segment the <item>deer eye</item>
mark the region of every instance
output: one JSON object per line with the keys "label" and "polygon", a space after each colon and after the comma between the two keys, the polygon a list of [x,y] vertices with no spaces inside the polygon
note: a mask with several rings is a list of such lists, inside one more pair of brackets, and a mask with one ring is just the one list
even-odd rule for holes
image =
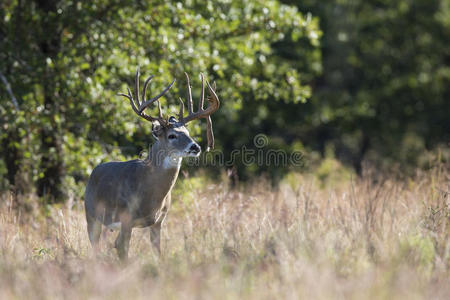
{"label": "deer eye", "polygon": [[171,139],[176,139],[176,135],[172,134],[171,133],[168,137],[168,139],[173,140]]}

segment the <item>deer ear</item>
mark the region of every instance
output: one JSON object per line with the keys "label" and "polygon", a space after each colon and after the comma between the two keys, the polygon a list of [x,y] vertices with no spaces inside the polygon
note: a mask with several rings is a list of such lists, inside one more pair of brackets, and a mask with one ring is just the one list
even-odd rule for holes
{"label": "deer ear", "polygon": [[154,121],[152,124],[152,134],[154,138],[158,140],[162,133],[162,127],[158,121]]}

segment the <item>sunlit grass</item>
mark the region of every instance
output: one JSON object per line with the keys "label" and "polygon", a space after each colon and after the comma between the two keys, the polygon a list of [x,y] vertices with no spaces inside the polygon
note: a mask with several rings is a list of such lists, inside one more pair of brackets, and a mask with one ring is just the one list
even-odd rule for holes
{"label": "sunlit grass", "polygon": [[327,187],[308,176],[291,175],[275,189],[263,180],[246,187],[230,188],[227,182],[202,185],[199,178],[186,179],[178,183],[173,206],[163,230],[163,254],[159,257],[150,246],[148,230],[140,229],[133,232],[129,261],[124,264],[119,262],[112,246],[116,232],[104,232],[100,251],[96,257],[92,254],[88,241],[82,201],[74,201],[62,207],[50,207],[47,218],[36,210],[26,213],[11,207],[13,197],[4,193],[0,218],[0,298],[91,298],[112,299],[165,298],[226,299],[230,298],[275,299],[349,299],[371,298],[376,299],[450,299],[450,225],[449,174],[439,169],[406,181],[397,181],[371,175]]}

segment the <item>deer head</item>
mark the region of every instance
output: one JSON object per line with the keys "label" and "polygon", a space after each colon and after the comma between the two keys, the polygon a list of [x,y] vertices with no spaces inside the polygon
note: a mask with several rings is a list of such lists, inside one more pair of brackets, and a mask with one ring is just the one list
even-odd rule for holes
{"label": "deer head", "polygon": [[[219,107],[220,103],[215,91],[215,82],[212,88],[207,80],[206,81],[209,93],[207,99],[209,103],[208,107],[204,110],[204,77],[201,73],[201,92],[198,112],[193,112],[192,105],[193,105],[191,88],[188,74],[185,72],[188,88],[188,115],[184,117],[184,104],[180,97],[180,109],[178,119],[173,116],[167,117],[163,116],[159,99],[171,88],[175,81],[175,79],[158,95],[146,101],[146,91],[149,84],[154,76],[148,77],[145,81],[141,97],[139,97],[139,67],[136,71],[134,97],[128,87],[128,94],[118,94],[129,99],[131,105],[134,112],[139,116],[153,123],[152,130],[153,136],[158,140],[160,149],[173,158],[178,158],[191,156],[196,157],[200,155],[201,149],[199,145],[190,137],[186,124],[189,122],[197,119],[206,118],[207,122],[207,134],[208,146],[206,151],[214,147],[214,138],[211,119],[210,115],[216,111]],[[144,110],[156,101],[158,108],[158,116],[154,117],[146,114]]]}

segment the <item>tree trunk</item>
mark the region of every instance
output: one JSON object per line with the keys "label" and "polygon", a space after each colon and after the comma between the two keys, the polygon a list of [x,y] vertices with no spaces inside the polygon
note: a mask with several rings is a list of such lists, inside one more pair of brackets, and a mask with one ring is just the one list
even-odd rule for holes
{"label": "tree trunk", "polygon": [[9,128],[7,132],[7,136],[2,142],[2,156],[5,162],[7,170],[7,179],[10,186],[15,190],[16,183],[15,181],[17,172],[18,172],[20,167],[19,163],[21,159],[21,154],[17,148],[12,141],[18,141],[18,135],[17,128]]}
{"label": "tree trunk", "polygon": [[358,176],[361,177],[363,174],[363,163],[366,152],[369,150],[370,146],[370,140],[368,135],[364,133],[362,139],[360,147],[359,152],[355,158],[353,165],[354,168]]}
{"label": "tree trunk", "polygon": [[43,176],[38,181],[38,195],[46,197],[49,202],[58,202],[63,200],[64,192],[62,184],[65,172],[62,150],[61,139],[58,133],[57,125],[55,121],[55,114],[58,113],[53,98],[47,95],[48,91],[45,89],[45,112],[48,116],[49,123],[44,126],[41,132],[41,148],[42,156],[40,169],[43,170]]}
{"label": "tree trunk", "polygon": [[[46,197],[46,200],[52,202],[58,202],[63,200],[64,192],[62,185],[65,171],[62,149],[60,130],[59,129],[55,117],[59,112],[59,108],[56,89],[57,85],[55,80],[56,76],[55,67],[43,62],[46,67],[43,78],[44,109],[43,113],[46,117],[46,120],[41,131],[41,149],[42,157],[40,167],[43,172],[43,177],[39,178],[38,183],[38,195]],[[55,18],[50,17],[51,13],[56,13],[58,1],[44,0],[36,1],[38,7],[46,14],[42,22],[42,27],[47,33],[44,38],[39,45],[43,60],[49,58],[54,62],[61,49],[61,31]]]}

